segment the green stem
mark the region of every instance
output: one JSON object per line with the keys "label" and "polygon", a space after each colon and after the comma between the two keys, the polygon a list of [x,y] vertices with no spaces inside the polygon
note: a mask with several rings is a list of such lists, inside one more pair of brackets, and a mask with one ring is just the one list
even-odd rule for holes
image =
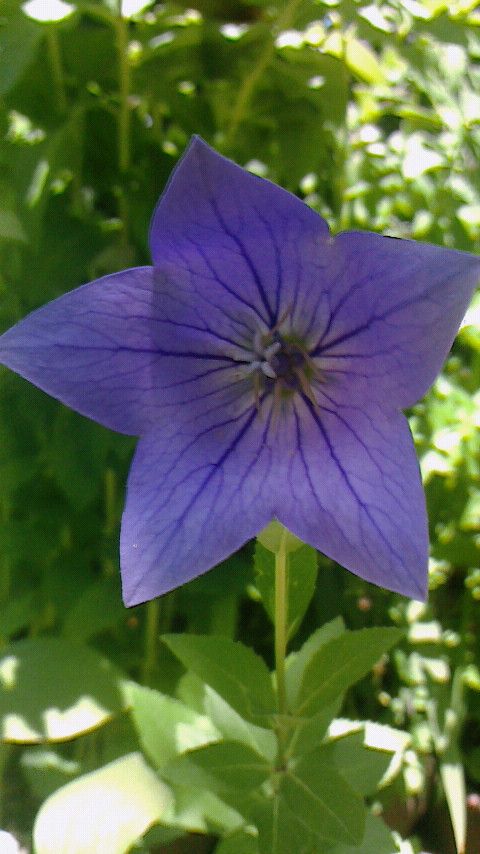
{"label": "green stem", "polygon": [[283,529],[279,546],[275,556],[275,661],[279,720],[278,729],[280,750],[282,754],[285,747],[285,723],[287,711],[287,704],[285,674],[285,664],[287,644],[287,610],[288,606],[287,594],[288,558],[286,547],[287,530]]}
{"label": "green stem", "polygon": [[[104,493],[105,513],[104,536],[107,541],[111,538],[115,530],[117,521],[116,510],[116,477],[115,472],[110,466],[105,470],[104,481]],[[103,562],[103,570],[105,575],[112,576],[115,572],[115,567],[111,558],[105,558]]]}
{"label": "green stem", "polygon": [[47,47],[52,74],[57,105],[58,113],[64,113],[67,108],[67,101],[61,56],[57,32],[54,26],[49,26],[46,33],[47,43]]}
{"label": "green stem", "polygon": [[295,12],[302,0],[289,0],[285,7],[283,14],[279,16],[275,26],[270,34],[266,44],[260,54],[256,63],[243,81],[231,114],[230,122],[226,134],[226,144],[231,144],[238,128],[243,120],[254,90],[273,56],[275,51],[275,45],[276,33],[288,29],[293,20]]}
{"label": "green stem", "polygon": [[146,616],[145,639],[144,655],[141,680],[143,684],[148,684],[155,670],[157,655],[159,629],[160,611],[160,599],[158,598],[148,602],[146,606]]}
{"label": "green stem", "polygon": [[[0,554],[0,607],[6,604],[11,593],[12,583],[11,560],[7,555]],[[6,499],[0,499],[0,524],[6,528],[8,522],[10,517],[10,512],[9,505]],[[7,641],[7,637],[3,635],[0,628],[0,649]],[[0,768],[1,766],[1,745],[0,747]],[[1,774],[0,776],[0,785],[1,783]]]}
{"label": "green stem", "polygon": [[104,474],[105,516],[105,534],[108,536],[112,535],[115,530],[117,521],[116,506],[116,475],[114,469],[107,467]]}
{"label": "green stem", "polygon": [[130,86],[130,66],[128,54],[128,25],[124,18],[119,14],[115,21],[116,37],[118,56],[118,80],[120,101],[118,119],[118,163],[120,172],[124,173],[128,170],[130,163],[130,108],[129,104]]}

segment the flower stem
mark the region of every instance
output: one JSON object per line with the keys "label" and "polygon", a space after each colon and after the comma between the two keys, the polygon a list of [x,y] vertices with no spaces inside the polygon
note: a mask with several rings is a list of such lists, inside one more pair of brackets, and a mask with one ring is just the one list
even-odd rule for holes
{"label": "flower stem", "polygon": [[118,57],[118,74],[119,96],[120,101],[118,119],[118,163],[120,172],[124,173],[128,170],[130,162],[130,108],[129,104],[130,84],[130,67],[128,53],[128,24],[119,11],[118,16],[115,20],[116,37]]}
{"label": "flower stem", "polygon": [[64,113],[67,108],[67,101],[62,62],[57,32],[54,26],[48,26],[46,34],[47,42],[47,49],[51,68],[58,113]]}
{"label": "flower stem", "polygon": [[[115,530],[117,522],[116,507],[116,479],[115,472],[111,467],[107,467],[104,476],[104,491],[105,519],[103,531],[107,544]],[[105,575],[110,576],[114,575],[115,571],[114,563],[110,557],[105,557],[103,563],[103,570]]]}
{"label": "flower stem", "polygon": [[148,602],[146,606],[146,615],[145,638],[144,655],[141,680],[143,684],[149,684],[156,665],[160,614],[160,599],[156,598]]}
{"label": "flower stem", "polygon": [[281,535],[279,546],[275,554],[275,657],[278,709],[279,720],[278,731],[280,749],[283,753],[285,738],[285,719],[287,712],[287,704],[285,678],[285,663],[287,644],[287,612],[288,608],[287,593],[288,567],[288,556],[286,546],[287,532],[285,528]]}
{"label": "flower stem", "polygon": [[296,9],[303,0],[289,0],[284,9],[283,13],[279,17],[268,38],[263,50],[260,54],[256,63],[244,79],[240,87],[232,112],[226,135],[226,144],[231,144],[238,128],[243,120],[255,87],[272,59],[275,49],[275,41],[276,33],[286,29],[291,25]]}

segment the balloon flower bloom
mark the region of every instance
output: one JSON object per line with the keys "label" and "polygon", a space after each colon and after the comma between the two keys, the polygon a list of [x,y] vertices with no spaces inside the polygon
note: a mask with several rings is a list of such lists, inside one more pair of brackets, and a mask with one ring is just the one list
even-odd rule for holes
{"label": "balloon flower bloom", "polygon": [[121,565],[124,599],[129,606],[146,601],[200,575],[239,548],[275,518],[301,539],[368,581],[421,600],[426,596],[428,543],[425,501],[409,426],[402,411],[423,396],[441,368],[480,275],[480,259],[467,253],[353,230],[332,237],[325,221],[296,197],[220,156],[200,139],[195,137],[171,177],[152,218],[150,237],[153,265],[126,270],[86,284],[33,312],[0,337],[0,362],[79,412],[118,432],[140,436],[129,477],[121,534]]}

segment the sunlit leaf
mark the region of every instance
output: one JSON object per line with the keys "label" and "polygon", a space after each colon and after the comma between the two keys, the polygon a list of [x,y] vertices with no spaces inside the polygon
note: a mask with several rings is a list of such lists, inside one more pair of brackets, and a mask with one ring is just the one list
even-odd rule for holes
{"label": "sunlit leaf", "polygon": [[263,718],[275,711],[275,700],[270,675],[263,660],[250,649],[241,644],[221,637],[185,635],[168,635],[163,637],[164,641],[185,666],[189,668],[223,697],[242,717],[260,725]]}
{"label": "sunlit leaf", "polygon": [[373,84],[381,84],[386,82],[385,76],[380,63],[375,53],[370,47],[354,36],[347,35],[345,39],[344,53],[346,63],[356,76],[368,83]]}
{"label": "sunlit leaf", "polygon": [[[36,50],[42,36],[40,27],[25,16],[16,4],[10,4],[10,8],[2,9],[2,17],[0,21],[0,95],[7,93],[21,77],[35,56]],[[4,17],[6,11],[8,15]]]}
{"label": "sunlit leaf", "polygon": [[119,689],[122,674],[111,662],[86,646],[75,645],[59,638],[36,638],[19,641],[3,648],[0,657],[0,716],[1,738],[7,742],[36,743],[43,741],[63,741],[103,725],[125,707]]}
{"label": "sunlit leaf", "polygon": [[61,0],[29,0],[21,6],[25,14],[32,19],[43,23],[56,22],[63,20],[71,15],[75,10],[75,6]]}
{"label": "sunlit leaf", "polygon": [[402,632],[393,628],[374,628],[344,633],[323,645],[310,660],[305,670],[298,699],[297,712],[305,716],[314,714],[333,701],[345,690],[365,675],[385,652],[402,637]]}
{"label": "sunlit leaf", "polygon": [[317,844],[323,841],[333,843],[339,841],[355,844],[361,840],[363,834],[365,821],[363,802],[336,771],[333,762],[331,747],[327,746],[307,755],[286,773],[281,782],[281,794],[287,805],[308,828],[317,840]]}
{"label": "sunlit leaf", "polygon": [[7,240],[11,240],[21,242],[27,242],[27,237],[23,227],[18,217],[13,211],[6,209],[0,210],[0,239]]}
{"label": "sunlit leaf", "polygon": [[33,834],[36,854],[91,854],[95,851],[107,851],[111,854],[124,854],[130,847],[151,825],[160,820],[171,803],[172,797],[169,789],[148,766],[140,754],[132,753],[117,760],[66,785],[49,797],[42,806],[36,818]]}
{"label": "sunlit leaf", "polygon": [[161,767],[177,755],[217,740],[220,734],[205,715],[199,715],[176,699],[149,688],[132,683],[128,683],[125,688],[126,697],[144,750],[157,767]]}
{"label": "sunlit leaf", "polygon": [[440,773],[454,832],[455,841],[458,854],[465,854],[467,824],[466,793],[465,775],[461,762],[454,763],[442,762],[440,765]]}

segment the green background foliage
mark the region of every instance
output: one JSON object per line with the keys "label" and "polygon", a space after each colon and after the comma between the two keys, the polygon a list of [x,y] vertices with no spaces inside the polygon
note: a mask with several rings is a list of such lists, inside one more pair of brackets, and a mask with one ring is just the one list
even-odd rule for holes
{"label": "green background foliage", "polygon": [[[61,854],[61,834],[49,843],[49,815],[75,816],[109,786],[113,813],[121,814],[126,792],[133,814],[106,842],[96,825],[84,851],[128,851],[138,837],[137,851],[236,854],[389,853],[400,850],[449,853],[462,848],[467,820],[469,854],[479,850],[480,758],[479,608],[480,604],[480,300],[475,300],[440,379],[409,415],[427,493],[431,536],[430,599],[427,607],[374,588],[307,548],[292,556],[290,637],[293,653],[286,678],[293,714],[289,733],[292,765],[276,783],[272,681],[273,560],[264,547],[250,545],[205,576],[149,606],[123,609],[118,578],[118,534],[126,477],[134,442],[88,422],[2,369],[0,377],[0,824],[30,849],[34,824],[38,853]],[[333,230],[364,229],[479,252],[480,240],[480,14],[473,0],[281,0],[198,0],[187,3],[102,0],[4,0],[0,8],[0,323],[2,331],[29,311],[88,279],[148,261],[148,224],[158,196],[191,135],[196,132],[234,161],[286,187],[327,218]],[[396,631],[350,634],[385,625],[403,629],[401,644],[389,653]],[[338,735],[331,729],[334,716],[358,722]],[[335,672],[335,655],[349,659],[349,672]],[[329,665],[336,688],[321,688]]]}

